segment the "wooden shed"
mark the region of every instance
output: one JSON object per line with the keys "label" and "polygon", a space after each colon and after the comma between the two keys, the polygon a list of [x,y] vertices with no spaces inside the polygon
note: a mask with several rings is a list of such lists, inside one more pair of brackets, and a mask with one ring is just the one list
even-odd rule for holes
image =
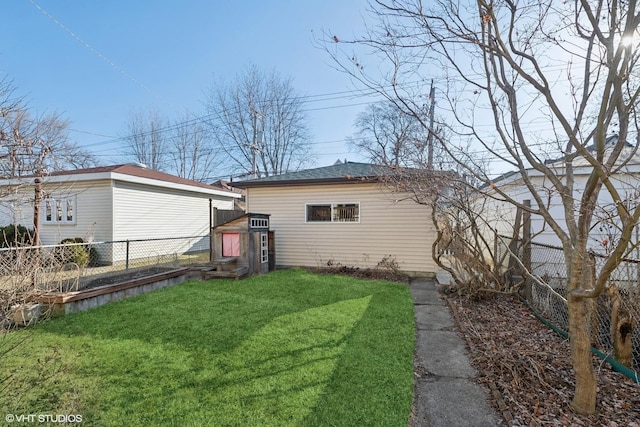
{"label": "wooden shed", "polygon": [[214,227],[212,231],[213,270],[207,272],[207,277],[241,277],[265,273],[275,268],[275,248],[274,235],[269,228],[269,214],[248,213]]}

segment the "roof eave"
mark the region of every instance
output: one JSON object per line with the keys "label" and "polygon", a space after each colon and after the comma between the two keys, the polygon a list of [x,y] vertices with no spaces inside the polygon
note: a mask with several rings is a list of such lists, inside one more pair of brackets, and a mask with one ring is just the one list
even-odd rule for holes
{"label": "roof eave", "polygon": [[177,183],[151,178],[142,177],[115,172],[111,172],[111,180],[119,181],[165,188],[176,190],[192,192],[209,195],[236,198],[240,198],[242,195],[233,192],[212,188],[208,188],[179,183]]}
{"label": "roof eave", "polygon": [[275,180],[271,181],[267,180],[263,181],[246,181],[232,182],[233,186],[241,188],[266,187],[294,186],[315,185],[346,184],[371,183],[381,181],[380,177],[342,177],[338,178],[308,179],[280,180]]}
{"label": "roof eave", "polygon": [[[44,185],[49,184],[64,184],[77,182],[96,181],[115,181],[126,182],[176,190],[192,192],[213,196],[226,197],[237,199],[242,198],[241,194],[235,193],[230,191],[214,188],[209,188],[178,183],[126,174],[112,171],[106,172],[97,172],[78,174],[42,176],[42,181]],[[0,180],[0,186],[8,185],[31,184],[35,178],[22,179]]]}

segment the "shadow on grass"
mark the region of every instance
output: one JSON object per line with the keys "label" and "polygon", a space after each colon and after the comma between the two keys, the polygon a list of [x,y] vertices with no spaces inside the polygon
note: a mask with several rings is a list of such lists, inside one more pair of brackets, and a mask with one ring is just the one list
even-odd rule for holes
{"label": "shadow on grass", "polygon": [[39,327],[48,332],[68,336],[89,335],[102,338],[111,338],[176,344],[182,348],[204,348],[214,353],[221,349],[228,350],[230,346],[238,345],[248,337],[267,324],[275,317],[342,301],[381,293],[380,285],[372,282],[361,281],[341,276],[321,276],[298,270],[286,270],[241,281],[229,281],[225,280],[202,282],[193,281],[103,306],[89,311],[67,316],[43,323]]}
{"label": "shadow on grass", "polygon": [[[71,383],[82,392],[86,417],[104,425],[116,425],[125,419],[129,425],[162,424],[201,425],[398,425],[398,419],[407,420],[412,397],[413,311],[407,287],[399,284],[370,282],[335,276],[317,276],[300,270],[274,273],[240,282],[194,282],[184,284],[45,323],[37,329],[83,358],[76,366]],[[30,400],[31,408],[38,407],[36,395]]]}
{"label": "shadow on grass", "polygon": [[[411,297],[400,303],[404,310],[396,304],[389,304],[390,300],[400,296],[384,293],[373,296],[368,308],[348,338],[348,344],[341,356],[331,376],[326,383],[320,399],[300,425],[309,426],[341,426],[364,425],[386,426],[407,424],[413,398],[413,354],[415,343],[415,330]],[[352,396],[348,400],[345,396]]]}

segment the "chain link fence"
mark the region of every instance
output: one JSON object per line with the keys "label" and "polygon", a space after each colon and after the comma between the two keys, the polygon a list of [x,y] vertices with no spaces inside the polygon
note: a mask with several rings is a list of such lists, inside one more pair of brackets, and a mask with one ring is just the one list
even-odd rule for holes
{"label": "chain link fence", "polygon": [[29,292],[67,292],[107,284],[116,283],[126,278],[146,275],[195,264],[205,263],[209,261],[210,235],[157,239],[144,239],[81,243],[69,242],[64,244],[33,247],[0,248],[0,296],[3,302],[11,296],[14,300],[17,293],[28,297]]}
{"label": "chain link fence", "polygon": [[[526,247],[519,241],[515,251],[511,251],[519,258],[512,280],[521,280],[523,284],[519,290],[521,295],[536,312],[560,330],[568,331],[568,307],[566,297],[566,288],[568,277],[564,254],[561,248],[547,245],[532,243]],[[636,327],[640,318],[640,260],[625,259],[611,275],[607,285],[607,290],[594,300],[595,305],[591,328],[593,346],[608,356],[614,356],[613,336],[615,328],[623,323],[627,325],[626,334],[631,334],[632,364],[637,371],[640,366],[640,328]],[[596,273],[597,275],[606,260],[606,256],[594,254]],[[507,239],[504,237],[502,246],[507,250]],[[526,267],[530,274],[523,274]]]}

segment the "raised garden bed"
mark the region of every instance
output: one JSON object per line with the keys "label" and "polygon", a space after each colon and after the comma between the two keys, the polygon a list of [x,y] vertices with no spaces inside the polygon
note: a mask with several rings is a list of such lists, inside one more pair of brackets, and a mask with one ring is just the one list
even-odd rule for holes
{"label": "raised garden bed", "polygon": [[[41,302],[48,306],[53,314],[68,314],[86,310],[106,304],[113,301],[117,301],[128,297],[145,293],[184,282],[188,279],[189,268],[178,268],[149,275],[149,271],[125,273],[115,276],[98,279],[86,284],[81,290],[61,293],[49,293],[37,296],[37,302]],[[110,284],[102,284],[106,282]]]}

